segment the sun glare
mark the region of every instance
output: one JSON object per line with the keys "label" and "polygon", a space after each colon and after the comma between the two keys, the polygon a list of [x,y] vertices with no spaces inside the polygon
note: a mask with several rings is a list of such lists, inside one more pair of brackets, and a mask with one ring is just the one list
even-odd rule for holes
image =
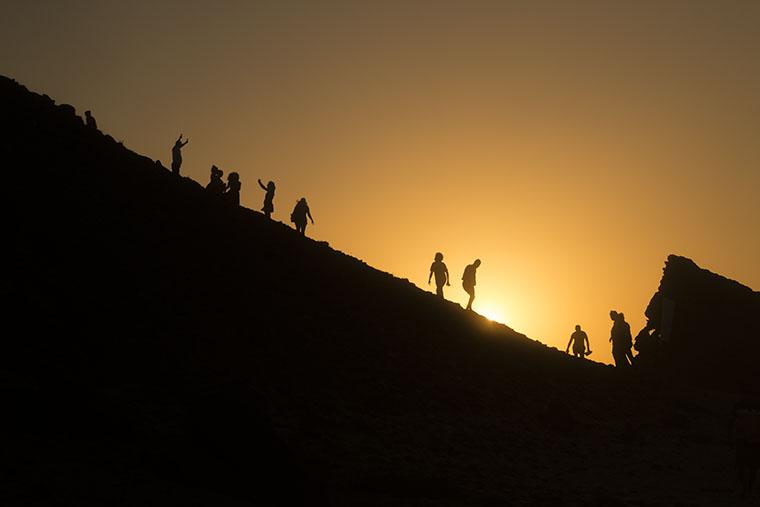
{"label": "sun glare", "polygon": [[476,308],[476,312],[481,314],[483,316],[492,321],[500,323],[505,323],[505,319],[504,312],[500,309],[496,307],[492,306],[488,306],[481,308]]}

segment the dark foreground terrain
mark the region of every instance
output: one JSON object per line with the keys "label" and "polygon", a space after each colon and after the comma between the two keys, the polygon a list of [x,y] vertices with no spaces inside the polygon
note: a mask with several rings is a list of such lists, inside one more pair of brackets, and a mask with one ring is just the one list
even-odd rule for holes
{"label": "dark foreground terrain", "polygon": [[567,356],[417,288],[246,209],[232,209],[211,198],[196,182],[174,177],[157,162],[131,152],[106,135],[85,128],[73,108],[32,93],[8,79],[0,78],[0,158],[3,164],[3,346],[0,355],[0,390],[3,408],[0,448],[0,505],[230,505],[440,506],[455,505],[740,505],[733,476],[730,413],[737,389],[699,390],[662,372],[644,377]]}

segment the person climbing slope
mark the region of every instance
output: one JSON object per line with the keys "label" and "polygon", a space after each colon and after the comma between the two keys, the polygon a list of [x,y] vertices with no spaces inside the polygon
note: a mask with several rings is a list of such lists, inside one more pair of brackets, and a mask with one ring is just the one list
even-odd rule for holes
{"label": "person climbing slope", "polygon": [[450,286],[448,267],[443,262],[443,254],[439,252],[434,255],[434,262],[431,264],[428,282],[429,285],[432,277],[435,276],[436,288],[436,294],[442,298],[444,297],[443,290],[444,285]]}
{"label": "person climbing slope", "polygon": [[469,298],[466,309],[468,310],[472,310],[472,304],[475,297],[476,275],[477,268],[481,265],[481,259],[477,259],[470,265],[466,266],[462,278],[462,284],[465,291],[469,296]]}
{"label": "person climbing slope", "polygon": [[587,355],[591,353],[590,347],[587,334],[582,330],[580,325],[576,325],[575,330],[571,335],[569,342],[566,349],[567,354],[572,344],[574,356],[583,358]]}
{"label": "person climbing slope", "polygon": [[300,198],[296,204],[291,214],[291,220],[295,225],[297,231],[304,235],[307,224],[307,216],[314,225],[314,221],[310,213],[310,210],[307,202],[305,198]]}

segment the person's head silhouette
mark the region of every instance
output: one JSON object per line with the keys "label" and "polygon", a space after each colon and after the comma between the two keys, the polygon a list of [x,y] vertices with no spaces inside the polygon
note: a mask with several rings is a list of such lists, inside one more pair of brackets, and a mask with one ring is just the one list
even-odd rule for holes
{"label": "person's head silhouette", "polygon": [[576,325],[575,327],[576,331],[580,331],[581,330],[581,326],[580,325]]}
{"label": "person's head silhouette", "polygon": [[439,252],[438,251],[435,255],[434,260],[439,262],[443,260],[443,254]]}
{"label": "person's head silhouette", "polygon": [[273,181],[269,181],[267,185],[267,189],[268,191],[272,191],[275,190],[275,184]]}
{"label": "person's head silhouette", "polygon": [[480,259],[476,259],[473,264],[476,268],[480,266],[481,265],[481,261]]}
{"label": "person's head silhouette", "polygon": [[614,321],[616,321],[618,317],[618,312],[614,311],[616,310],[611,310],[609,314],[611,319]]}

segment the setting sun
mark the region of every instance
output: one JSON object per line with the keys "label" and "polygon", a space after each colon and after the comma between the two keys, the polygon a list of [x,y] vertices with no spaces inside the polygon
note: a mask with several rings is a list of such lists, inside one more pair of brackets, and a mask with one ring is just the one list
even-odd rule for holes
{"label": "setting sun", "polygon": [[499,306],[495,305],[488,305],[477,309],[477,313],[478,313],[492,321],[504,324],[507,324],[504,311]]}

